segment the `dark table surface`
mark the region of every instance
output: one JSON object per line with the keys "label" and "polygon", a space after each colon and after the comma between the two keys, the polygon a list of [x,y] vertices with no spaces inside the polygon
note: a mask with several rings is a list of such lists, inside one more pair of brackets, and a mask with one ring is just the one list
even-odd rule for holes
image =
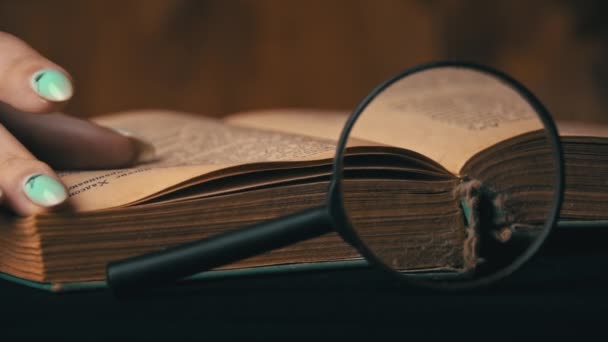
{"label": "dark table surface", "polygon": [[118,300],[107,290],[64,294],[52,294],[0,280],[0,335],[71,336],[95,340],[107,340],[106,336],[127,335],[166,340],[171,336],[191,337],[196,340],[221,337],[255,337],[262,339],[273,336],[319,336],[323,337],[346,336],[364,337],[393,336],[497,337],[524,336],[569,336],[578,338],[592,334],[607,335],[608,296],[605,290],[608,285],[608,257],[589,255],[585,256],[540,256],[518,273],[492,288],[462,293],[442,293],[402,286],[379,271],[367,269],[209,280],[151,292],[136,299]]}

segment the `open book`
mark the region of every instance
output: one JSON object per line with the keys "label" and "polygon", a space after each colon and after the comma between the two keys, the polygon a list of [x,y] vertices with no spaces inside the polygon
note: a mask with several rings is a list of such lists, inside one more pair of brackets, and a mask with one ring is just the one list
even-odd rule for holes
{"label": "open book", "polygon": [[[236,113],[221,120],[168,111],[142,111],[121,113],[93,119],[99,124],[124,129],[155,145],[158,159],[128,169],[85,171],[59,173],[69,191],[72,210],[23,218],[3,216],[0,233],[0,270],[6,277],[44,286],[57,291],[69,289],[71,285],[103,284],[108,261],[121,259],[197,239],[322,204],[326,198],[336,142],[348,113],[296,109]],[[423,248],[429,252],[407,260],[406,267],[412,271],[458,271],[467,268],[465,223],[456,226],[436,224],[438,217],[449,218],[451,222],[464,222],[459,197],[454,193],[461,171],[500,156],[490,151],[509,149],[521,136],[511,138],[508,124],[498,126],[483,139],[476,139],[470,144],[455,144],[447,134],[419,141],[408,135],[396,142],[398,146],[408,146],[401,155],[393,149],[389,155],[372,142],[383,133],[383,126],[371,122],[357,127],[352,145],[353,169],[345,173],[347,182],[360,192],[372,188],[378,191],[400,189],[394,178],[381,176],[383,171],[398,168],[400,161],[409,161],[399,171],[417,175],[406,185],[417,187],[417,201],[434,202],[433,206],[411,206],[411,213],[421,209],[423,231],[417,230],[405,238],[413,249]],[[567,167],[567,189],[561,220],[608,220],[608,202],[603,199],[608,190],[608,130],[604,127],[565,124],[560,126]],[[222,267],[220,273],[337,265],[343,267],[362,264],[362,257],[335,232]],[[356,214],[365,215],[366,206],[380,205],[378,198],[360,199],[352,209]],[[450,126],[449,122],[432,122],[436,130]],[[410,119],[402,125],[425,125]],[[525,150],[518,155],[525,161]]]}

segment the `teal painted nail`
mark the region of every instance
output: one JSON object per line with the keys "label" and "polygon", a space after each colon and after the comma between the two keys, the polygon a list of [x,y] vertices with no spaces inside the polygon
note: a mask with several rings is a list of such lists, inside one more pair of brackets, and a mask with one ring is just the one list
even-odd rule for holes
{"label": "teal painted nail", "polygon": [[58,204],[64,201],[67,197],[67,193],[65,187],[55,179],[47,175],[41,174],[34,174],[27,178],[23,185],[24,191],[26,195],[32,202],[45,207],[50,207]]}
{"label": "teal painted nail", "polygon": [[35,73],[32,77],[32,87],[40,96],[50,101],[58,101],[56,102],[64,101],[70,98],[73,93],[73,89],[71,81],[67,78],[65,74],[59,71],[51,69],[44,69]]}
{"label": "teal painted nail", "polygon": [[471,210],[468,205],[465,199],[463,199],[465,198],[461,199],[460,204],[463,212],[465,226],[468,227],[470,225],[471,217]]}

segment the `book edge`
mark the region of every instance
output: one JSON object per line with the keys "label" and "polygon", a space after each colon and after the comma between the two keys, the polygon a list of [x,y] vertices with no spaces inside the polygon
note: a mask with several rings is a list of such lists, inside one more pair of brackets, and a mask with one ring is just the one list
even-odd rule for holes
{"label": "book edge", "polygon": [[[214,270],[199,273],[185,279],[185,281],[192,280],[200,280],[223,279],[238,277],[304,272],[325,271],[365,268],[369,266],[366,260],[360,260],[337,261],[294,264],[275,265],[236,269]],[[0,279],[8,281],[43,291],[58,293],[76,292],[107,289],[108,287],[105,281],[78,282],[58,283],[50,283],[38,282],[18,277],[5,273],[0,273]]]}
{"label": "book edge", "polygon": [[[202,272],[185,279],[187,280],[223,279],[239,277],[306,272],[357,269],[364,269],[370,266],[366,260],[359,259],[354,260],[306,263],[275,265],[237,269],[217,270]],[[22,285],[39,290],[55,293],[78,292],[107,289],[107,283],[104,281],[57,283],[48,283],[32,281],[5,273],[0,273],[0,279]],[[590,228],[608,228],[608,220],[584,221],[571,220],[571,221],[562,220],[557,223],[557,228],[575,228],[579,229]]]}

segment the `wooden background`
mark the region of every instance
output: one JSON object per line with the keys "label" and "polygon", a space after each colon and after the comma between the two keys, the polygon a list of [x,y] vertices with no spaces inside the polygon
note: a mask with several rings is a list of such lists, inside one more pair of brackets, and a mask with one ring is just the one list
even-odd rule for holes
{"label": "wooden background", "polygon": [[603,23],[607,8],[602,1],[501,1],[305,0],[86,0],[0,0],[0,30],[16,34],[47,56],[68,69],[76,80],[77,94],[66,110],[73,115],[88,116],[114,111],[137,108],[168,108],[212,115],[221,115],[241,110],[276,107],[312,107],[334,109],[351,109],[377,84],[398,71],[416,64],[444,58],[461,58],[488,64],[508,72],[533,90],[558,118],[577,118],[608,122],[606,112],[608,88],[608,24]]}

